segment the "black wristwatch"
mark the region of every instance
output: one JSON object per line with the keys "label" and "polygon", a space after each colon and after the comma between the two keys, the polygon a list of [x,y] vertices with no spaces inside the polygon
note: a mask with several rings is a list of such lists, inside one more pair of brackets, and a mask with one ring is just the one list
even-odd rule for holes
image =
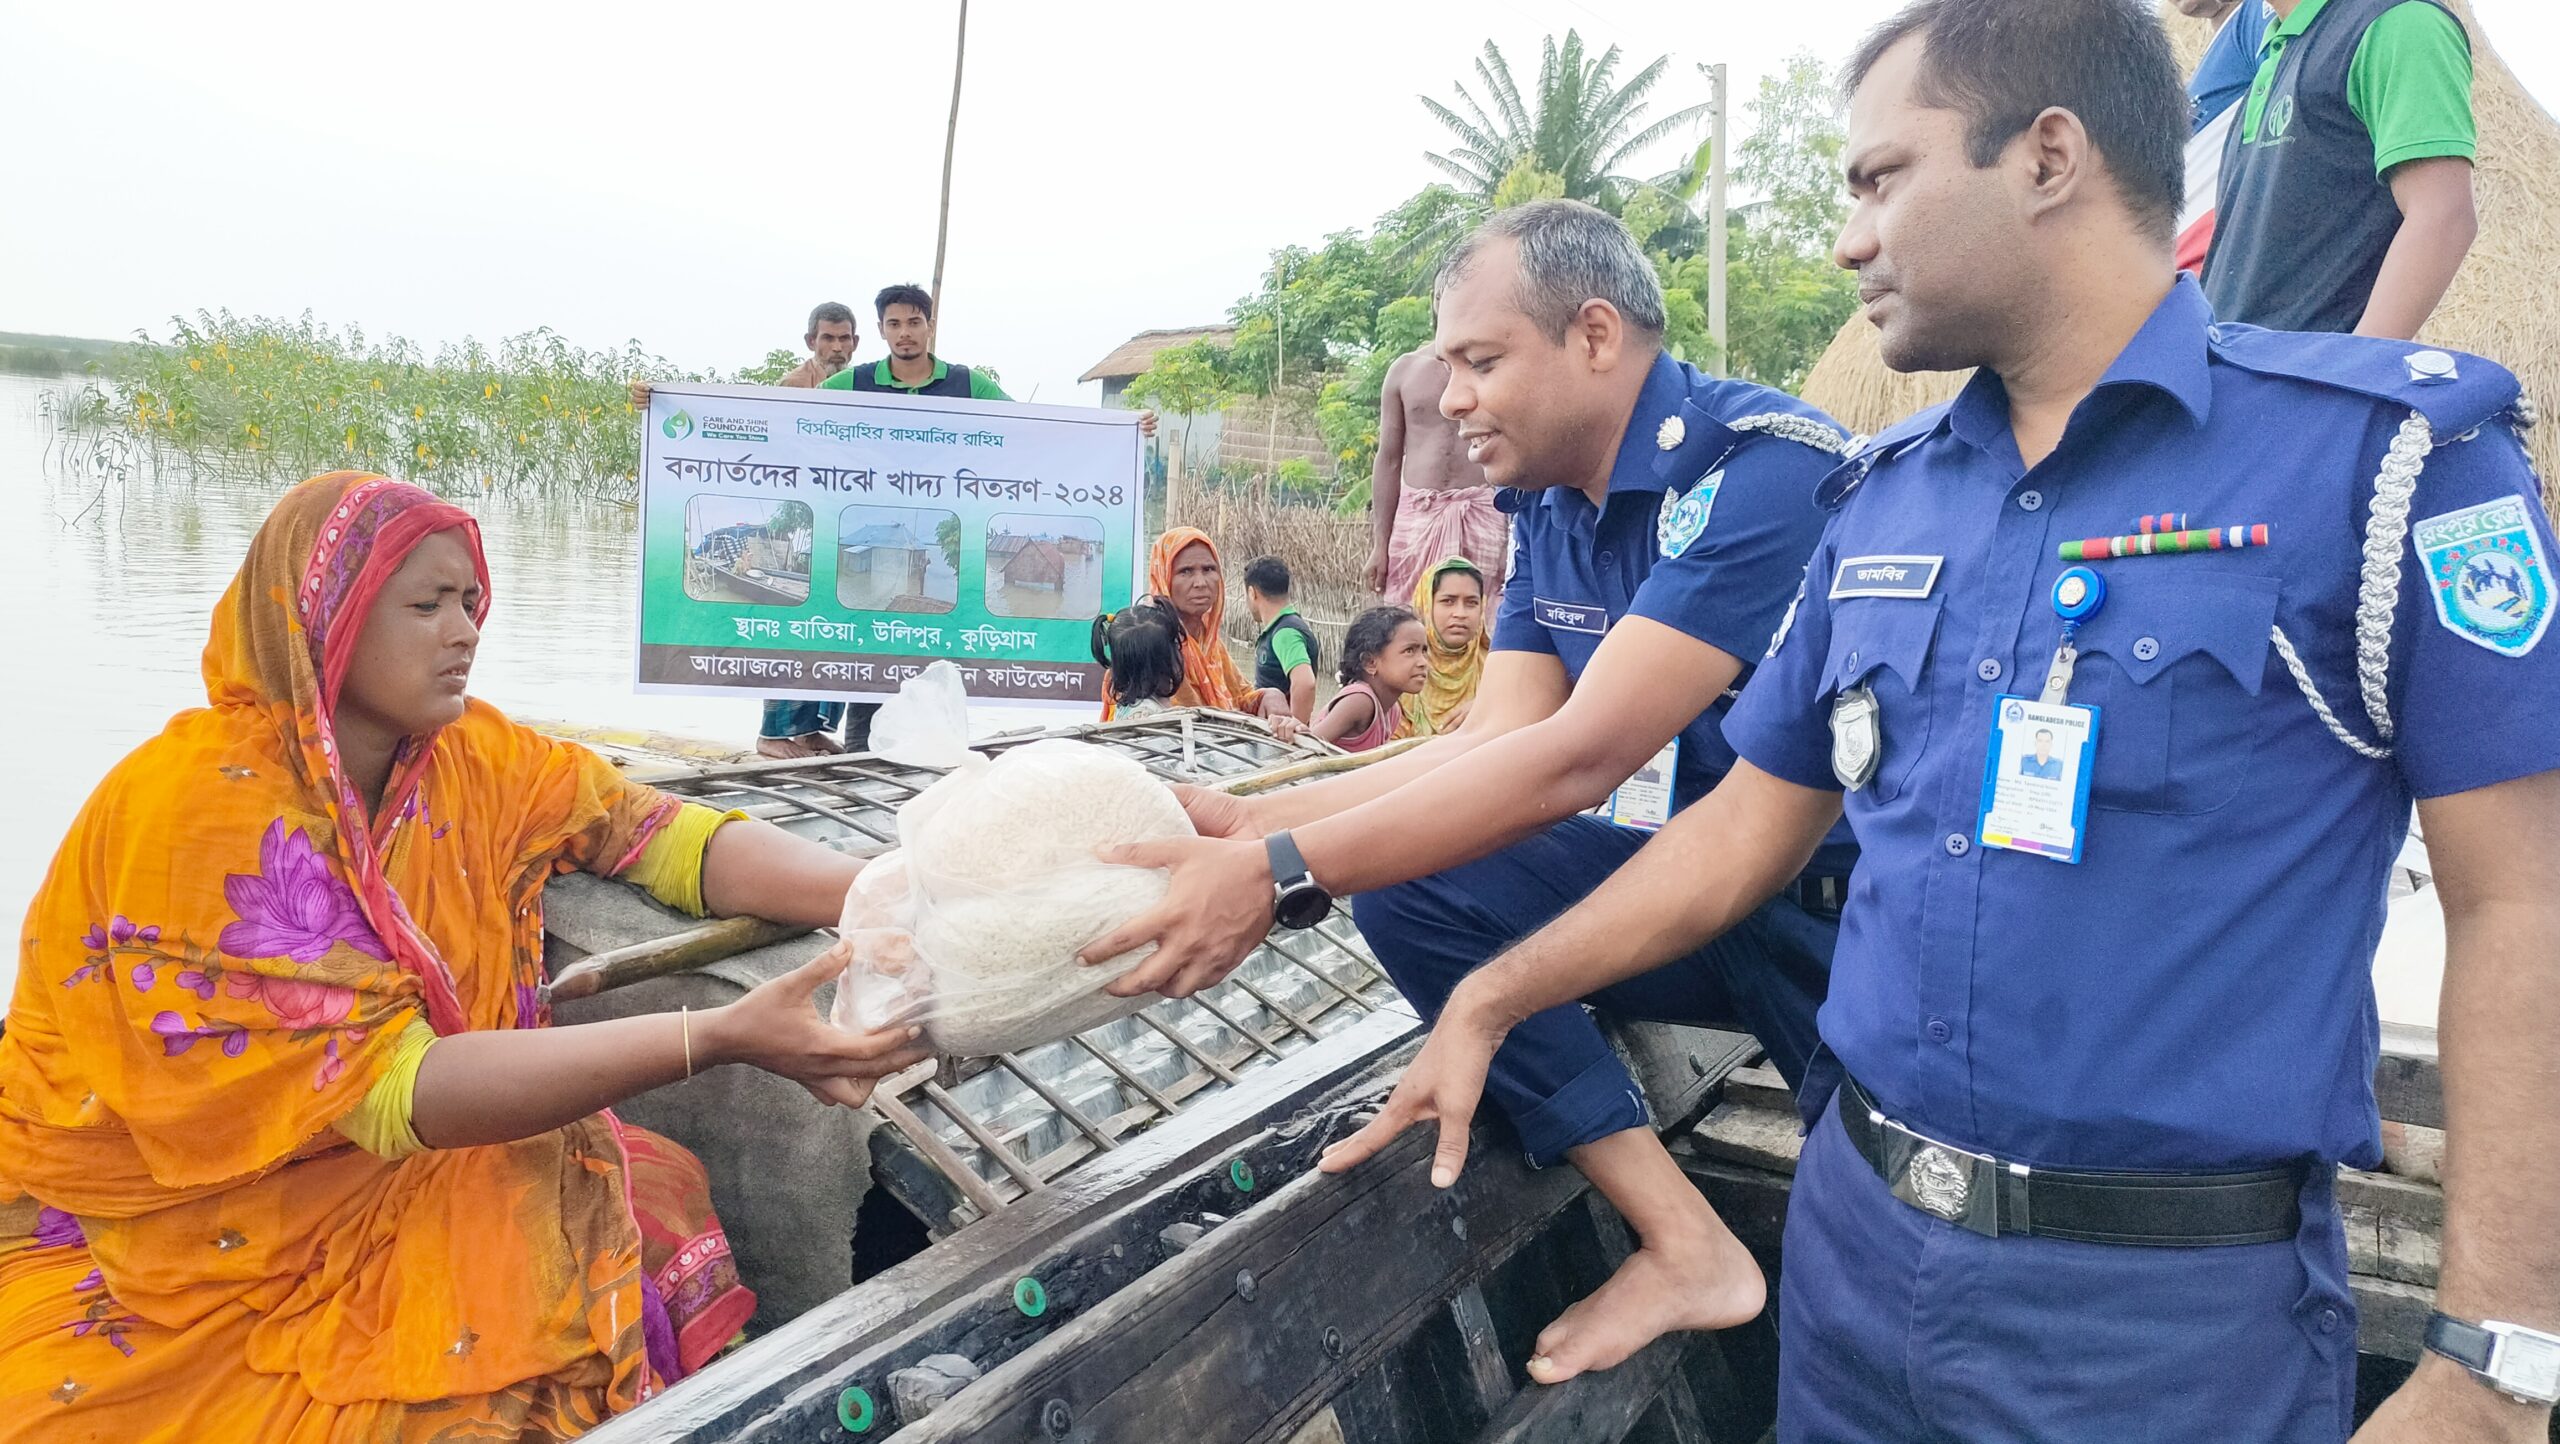
{"label": "black wristwatch", "polygon": [[2549,1406],[2560,1401],[2560,1336],[2514,1324],[2494,1320],[2473,1324],[2436,1311],[2430,1315],[2423,1337],[2426,1348],[2460,1364],[2483,1383],[2520,1402]]}
{"label": "black wristwatch", "polygon": [[1321,920],[1331,911],[1332,897],[1313,879],[1289,831],[1283,830],[1266,837],[1266,851],[1276,890],[1274,917],[1278,925],[1293,930],[1304,930]]}

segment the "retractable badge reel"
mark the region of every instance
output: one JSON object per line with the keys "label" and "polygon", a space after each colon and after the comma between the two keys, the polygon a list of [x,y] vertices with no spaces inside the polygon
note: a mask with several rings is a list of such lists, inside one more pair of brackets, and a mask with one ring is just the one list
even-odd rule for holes
{"label": "retractable badge reel", "polygon": [[2102,607],[2107,596],[2104,578],[2087,566],[2071,566],[2057,578],[2051,593],[2052,609],[2061,622],[2060,635],[2039,697],[1995,696],[1977,834],[1983,845],[2075,864],[2080,859],[2092,779],[2099,718],[2097,708],[2071,704],[2068,696],[2078,656],[2076,637],[2081,625]]}
{"label": "retractable badge reel", "polygon": [[2103,605],[2107,591],[2103,577],[2087,566],[2072,566],[2058,577],[2052,592],[2052,607],[2062,622],[2060,640],[2048,671],[2041,699],[2047,705],[2065,704],[2078,653],[2074,642],[2079,625]]}

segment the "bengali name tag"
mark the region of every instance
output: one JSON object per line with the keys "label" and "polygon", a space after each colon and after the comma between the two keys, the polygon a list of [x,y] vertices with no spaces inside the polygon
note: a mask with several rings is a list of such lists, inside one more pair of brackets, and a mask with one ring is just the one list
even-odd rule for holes
{"label": "bengali name tag", "polygon": [[1828,594],[1830,598],[1873,597],[1923,599],[1931,593],[1944,563],[1941,556],[1905,555],[1872,555],[1841,559]]}

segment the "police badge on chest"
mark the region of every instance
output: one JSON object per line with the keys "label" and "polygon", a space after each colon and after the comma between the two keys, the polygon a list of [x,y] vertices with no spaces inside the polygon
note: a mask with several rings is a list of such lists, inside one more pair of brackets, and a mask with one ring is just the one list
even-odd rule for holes
{"label": "police badge on chest", "polygon": [[1830,718],[1832,741],[1831,759],[1835,777],[1847,791],[1859,791],[1875,776],[1880,760],[1880,705],[1874,692],[1863,684],[1843,689],[1836,696]]}

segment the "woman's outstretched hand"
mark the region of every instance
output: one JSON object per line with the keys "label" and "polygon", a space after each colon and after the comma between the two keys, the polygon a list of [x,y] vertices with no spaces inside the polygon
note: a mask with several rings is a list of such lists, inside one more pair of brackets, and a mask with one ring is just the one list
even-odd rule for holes
{"label": "woman's outstretched hand", "polygon": [[843,974],[851,959],[850,945],[840,939],[812,961],[760,985],[735,1002],[698,1016],[695,1025],[696,1070],[717,1063],[745,1063],[799,1083],[820,1101],[856,1107],[868,1102],[877,1081],[931,1057],[917,1026],[899,1023],[873,1031],[851,1032],[833,1026],[820,1016],[813,1002],[816,989]]}

